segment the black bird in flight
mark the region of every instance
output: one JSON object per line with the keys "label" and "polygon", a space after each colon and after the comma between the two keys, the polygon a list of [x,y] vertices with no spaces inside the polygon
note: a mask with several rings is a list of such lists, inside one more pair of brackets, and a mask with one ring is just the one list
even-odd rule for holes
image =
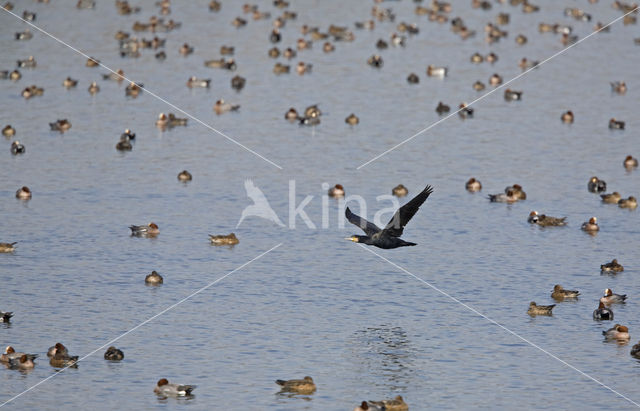
{"label": "black bird in flight", "polygon": [[374,224],[355,214],[347,207],[345,211],[345,216],[349,222],[361,228],[367,235],[365,236],[354,235],[346,239],[351,241],[374,246],[385,249],[389,249],[406,246],[414,246],[418,244],[407,242],[399,238],[402,234],[404,228],[433,191],[432,187],[427,185],[425,189],[410,201],[398,209],[385,228],[381,229]]}

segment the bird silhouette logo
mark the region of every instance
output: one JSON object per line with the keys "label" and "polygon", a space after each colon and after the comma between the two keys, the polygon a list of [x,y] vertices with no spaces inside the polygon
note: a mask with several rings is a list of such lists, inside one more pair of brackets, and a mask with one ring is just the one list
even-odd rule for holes
{"label": "bird silhouette logo", "polygon": [[263,192],[250,180],[245,180],[245,187],[247,195],[253,202],[254,204],[247,206],[242,212],[241,217],[236,226],[237,229],[246,217],[259,217],[273,222],[282,227],[285,226],[276,214],[270,205]]}

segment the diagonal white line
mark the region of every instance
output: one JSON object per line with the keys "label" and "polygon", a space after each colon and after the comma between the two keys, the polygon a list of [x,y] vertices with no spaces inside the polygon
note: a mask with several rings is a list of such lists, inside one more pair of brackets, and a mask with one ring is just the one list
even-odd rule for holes
{"label": "diagonal white line", "polygon": [[[144,87],[139,87],[152,96],[199,123],[249,152],[281,170],[284,168],[272,161],[222,132],[185,111]],[[0,7],[4,11],[8,13],[65,46],[88,59],[91,59],[99,65],[112,73],[117,75],[128,82],[133,83],[133,81],[126,77],[119,74],[115,71],[84,53],[44,30],[3,7]]]}
{"label": "diagonal white line", "polygon": [[[467,106],[468,107],[492,94],[497,91],[542,65],[560,55],[571,48],[579,44],[630,14],[638,10],[639,7],[637,7],[627,13],[615,19],[604,26],[556,53],[542,61],[537,65],[526,70],[515,77],[469,103]],[[359,170],[364,167],[391,152],[429,130],[463,110],[462,107],[456,111],[448,115],[423,129],[406,139],[357,167],[356,169]]]}
{"label": "diagonal white line", "polygon": [[[77,362],[81,361],[110,345],[127,335],[150,322],[186,301],[206,290],[217,283],[274,250],[281,246],[284,243],[280,243],[264,252],[219,278],[189,295],[181,300],[165,309],[122,334],[80,358],[79,358]],[[4,406],[30,391],[49,380],[70,367],[71,366],[66,366],[57,372],[44,379],[20,393],[14,396],[0,405],[0,408]]]}
{"label": "diagonal white line", "polygon": [[535,348],[539,350],[596,383],[614,393],[639,408],[640,408],[640,404],[634,401],[588,374],[584,372],[534,343],[503,325],[485,315],[474,308],[461,301],[442,290],[405,269],[372,250],[368,247],[361,244],[357,244],[361,247],[398,269],[430,287],[434,290],[466,308],[468,310],[476,314]]}

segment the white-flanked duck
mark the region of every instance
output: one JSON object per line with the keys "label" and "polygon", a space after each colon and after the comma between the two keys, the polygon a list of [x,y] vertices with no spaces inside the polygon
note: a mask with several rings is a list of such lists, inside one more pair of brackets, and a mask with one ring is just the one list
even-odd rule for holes
{"label": "white-flanked duck", "polygon": [[630,338],[628,327],[618,324],[611,328],[605,331],[602,331],[603,336],[604,334],[605,339],[609,340],[628,341]]}
{"label": "white-flanked duck", "polygon": [[188,385],[171,383],[165,378],[163,378],[158,381],[154,391],[156,394],[175,397],[180,396],[188,396],[192,395],[192,391],[198,386],[194,385]]}
{"label": "white-flanked duck", "polygon": [[154,223],[152,222],[146,225],[142,225],[138,226],[134,225],[129,226],[132,232],[131,236],[144,237],[151,237],[156,236],[159,232],[159,227]]}
{"label": "white-flanked duck", "polygon": [[614,304],[615,303],[624,303],[627,297],[626,295],[622,295],[613,293],[611,289],[607,288],[604,292],[604,296],[600,298],[600,302],[604,303],[606,305]]}

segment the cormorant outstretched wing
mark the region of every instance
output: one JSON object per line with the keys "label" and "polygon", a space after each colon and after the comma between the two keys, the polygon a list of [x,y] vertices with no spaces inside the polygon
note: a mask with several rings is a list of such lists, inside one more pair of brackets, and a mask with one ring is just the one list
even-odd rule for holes
{"label": "cormorant outstretched wing", "polygon": [[387,235],[395,237],[399,237],[401,236],[406,225],[416,213],[420,207],[434,190],[431,186],[427,185],[423,191],[403,206],[398,209],[383,231]]}
{"label": "cormorant outstretched wing", "polygon": [[370,237],[382,230],[374,224],[359,216],[351,212],[348,206],[345,211],[345,215],[348,221],[353,224],[359,227]]}

